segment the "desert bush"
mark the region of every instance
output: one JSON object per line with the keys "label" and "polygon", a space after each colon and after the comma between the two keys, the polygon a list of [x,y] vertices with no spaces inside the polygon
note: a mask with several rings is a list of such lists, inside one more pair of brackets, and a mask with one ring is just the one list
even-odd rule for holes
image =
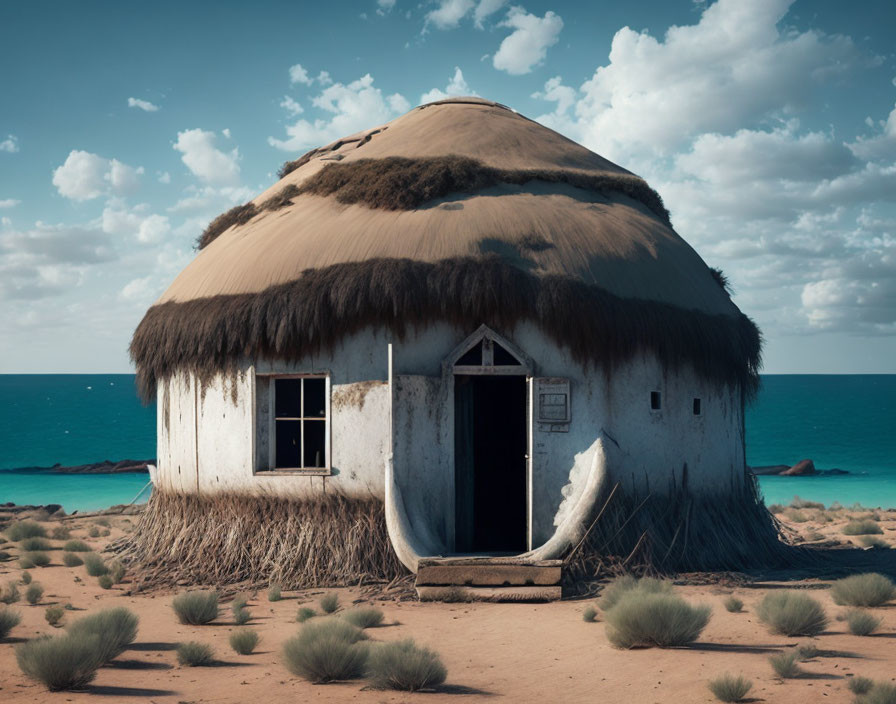
{"label": "desert bush", "polygon": [[248,603],[249,599],[247,595],[243,594],[238,594],[240,595],[235,596],[231,603],[231,607],[233,611],[246,607]]}
{"label": "desert bush", "polygon": [[126,573],[126,568],[119,560],[115,560],[108,564],[109,574],[114,584],[122,582]]}
{"label": "desert bush", "polygon": [[860,695],[868,693],[872,689],[874,682],[870,679],[865,677],[858,676],[848,679],[847,685],[850,691],[855,694]]}
{"label": "desert bush", "polygon": [[741,676],[736,677],[727,673],[719,677],[708,682],[708,687],[712,693],[719,701],[726,702],[737,702],[741,701],[752,687],[752,682]]}
{"label": "desert bush", "polygon": [[23,521],[18,521],[10,525],[6,530],[6,534],[11,541],[17,542],[28,538],[39,537],[46,538],[46,533],[45,528],[41,525],[32,521],[25,520]]}
{"label": "desert bush", "polygon": [[825,535],[817,531],[809,531],[806,535],[806,541],[810,542],[814,542],[819,541],[825,539]]}
{"label": "desert bush", "polygon": [[890,547],[888,542],[876,536],[863,535],[859,537],[859,541],[863,546],[872,548],[883,549],[889,549]]}
{"label": "desert bush", "polygon": [[857,700],[858,704],[896,704],[896,686],[888,683],[875,682],[867,693],[860,696]]}
{"label": "desert bush", "polygon": [[803,672],[797,664],[797,658],[798,656],[796,652],[773,654],[769,659],[770,664],[777,675],[781,678],[785,679],[798,677]]}
{"label": "desert bush", "polygon": [[251,654],[259,642],[259,636],[257,632],[249,628],[241,628],[235,630],[230,634],[229,643],[232,649],[239,654],[244,655]]}
{"label": "desert bush", "polygon": [[729,612],[734,613],[738,613],[742,611],[744,605],[742,600],[734,596],[730,596],[725,599],[723,603],[725,608]]}
{"label": "desert bush", "polygon": [[279,584],[275,583],[269,586],[267,593],[268,601],[273,603],[282,599],[281,588]]}
{"label": "desert bush", "polygon": [[583,621],[590,623],[596,622],[597,610],[593,606],[589,606],[584,609],[582,616]]}
{"label": "desert bush", "polygon": [[780,504],[771,504],[767,507],[769,512],[774,514],[778,514],[783,513],[786,507]]}
{"label": "desert bush", "polygon": [[27,571],[23,571],[20,577],[21,582],[25,585],[32,583],[32,578],[31,574]]}
{"label": "desert bush", "polygon": [[627,575],[616,579],[604,588],[598,603],[601,609],[605,611],[611,610],[621,597],[633,591],[652,594],[671,594],[673,588],[671,582],[649,578],[637,578]]}
{"label": "desert bush", "polygon": [[708,606],[692,606],[676,595],[665,593],[650,593],[635,589],[623,595],[605,615],[608,638],[613,645],[620,648],[630,648],[637,645],[667,647],[686,645],[696,640],[709,621],[711,611]]}
{"label": "desert bush", "polygon": [[59,524],[58,526],[55,526],[51,532],[51,537],[55,540],[67,540],[70,536],[70,532],[68,528]]}
{"label": "desert bush", "polygon": [[822,503],[802,499],[798,496],[794,496],[793,500],[789,504],[791,508],[798,509],[817,509],[824,510],[826,506]]}
{"label": "desert bush", "polygon": [[32,538],[27,538],[21,541],[20,548],[24,551],[44,551],[52,549],[52,544],[44,538],[38,537],[30,537]]}
{"label": "desert bush", "polygon": [[366,608],[358,608],[345,612],[342,616],[346,621],[359,628],[364,629],[378,626],[383,622],[384,614],[380,609],[372,607]]}
{"label": "desert bush", "polygon": [[114,584],[114,581],[111,575],[107,574],[98,576],[98,583],[101,588],[106,590],[111,589]]}
{"label": "desert bush", "polygon": [[358,642],[366,638],[361,630],[341,619],[324,619],[306,623],[297,635],[285,641],[282,652],[283,661],[289,671],[313,683],[318,683],[359,678],[364,674],[368,655],[366,644]]}
{"label": "desert bush", "polygon": [[302,607],[297,610],[296,622],[303,623],[317,615],[313,608],[306,607]]}
{"label": "desert bush", "polygon": [[809,519],[807,515],[800,511],[792,509],[787,509],[784,514],[787,519],[795,523],[806,523]]}
{"label": "desert bush", "polygon": [[21,556],[18,562],[19,566],[23,569],[31,569],[35,567],[34,562],[30,558],[26,556]]}
{"label": "desert bush", "polygon": [[51,560],[48,554],[44,552],[25,552],[20,560],[20,565],[24,568],[39,567],[44,567],[50,564]]}
{"label": "desert bush", "polygon": [[46,608],[44,615],[45,615],[45,619],[50,626],[57,626],[63,617],[65,612],[62,607],[55,606],[51,606]]}
{"label": "desert bush", "polygon": [[862,636],[867,636],[874,632],[882,623],[882,619],[873,615],[866,611],[859,609],[851,609],[846,615],[846,619],[850,632],[855,635]]}
{"label": "desert bush", "polygon": [[39,583],[35,582],[29,584],[25,593],[25,597],[27,602],[32,605],[38,604],[43,595],[44,589]]}
{"label": "desert bush", "polygon": [[252,615],[248,608],[244,606],[235,605],[232,608],[233,619],[236,624],[241,626],[247,624],[252,619]]}
{"label": "desert bush", "polygon": [[31,679],[41,682],[51,691],[81,689],[94,679],[96,671],[103,662],[98,653],[98,636],[74,637],[70,633],[55,637],[41,637],[17,646],[15,652],[17,662],[22,672]]}
{"label": "desert bush", "polygon": [[10,552],[3,550],[5,551],[0,551],[0,561],[5,561],[9,560],[12,556]]}
{"label": "desert bush", "polygon": [[63,552],[62,557],[63,564],[68,567],[74,567],[82,565],[84,560],[76,554],[72,552]]}
{"label": "desert bush", "polygon": [[138,617],[125,607],[115,607],[87,615],[70,624],[67,629],[69,634],[77,638],[92,636],[97,638],[97,653],[101,659],[102,664],[110,661],[122,653],[136,638],[138,627]]}
{"label": "desert bush", "polygon": [[15,626],[19,624],[21,620],[21,616],[18,612],[11,609],[4,605],[5,606],[0,606],[0,640],[4,639]]}
{"label": "desert bush", "polygon": [[97,577],[107,574],[109,570],[105,562],[102,557],[95,553],[91,552],[84,555],[83,559],[87,574],[90,576]]}
{"label": "desert bush", "polygon": [[9,581],[0,591],[0,602],[8,605],[17,602],[21,597],[18,587],[15,581]]}
{"label": "desert bush", "polygon": [[194,641],[190,641],[179,644],[176,649],[176,654],[179,664],[190,667],[211,665],[214,661],[214,656],[213,649],[207,644]]}
{"label": "desert bush", "polygon": [[760,621],[767,625],[772,633],[790,636],[814,636],[824,631],[828,620],[823,608],[819,602],[805,594],[793,591],[782,591],[767,594],[760,603],[757,609],[757,614]]}
{"label": "desert bush", "polygon": [[218,593],[211,591],[194,591],[180,594],[173,599],[172,606],[181,623],[191,625],[202,625],[213,621],[218,615]]}
{"label": "desert bush", "polygon": [[319,604],[322,611],[326,614],[331,614],[338,610],[339,606],[339,599],[337,593],[329,593],[320,598]]}
{"label": "desert bush", "polygon": [[878,523],[870,519],[851,521],[844,526],[841,532],[845,535],[849,536],[870,535],[882,534],[883,532]]}
{"label": "desert bush", "polygon": [[100,530],[96,525],[92,525],[88,530],[87,535],[92,538],[96,538],[100,536]]}
{"label": "desert bush", "polygon": [[812,643],[798,646],[796,651],[798,661],[804,662],[816,658],[820,653],[819,649]]}
{"label": "desert bush", "polygon": [[91,552],[91,547],[86,543],[80,540],[69,540],[64,544],[63,549],[69,552]]}
{"label": "desert bush", "polygon": [[886,576],[876,573],[865,573],[847,577],[836,581],[831,588],[831,595],[836,604],[861,607],[873,607],[882,605],[896,597],[896,585]]}
{"label": "desert bush", "polygon": [[429,648],[416,645],[412,639],[380,644],[370,650],[367,664],[366,673],[373,687],[380,689],[391,689],[405,691],[417,691],[442,684],[446,680],[447,672],[438,654]]}
{"label": "desert bush", "polygon": [[111,527],[111,523],[109,519],[105,517],[100,517],[95,520],[95,523],[100,526],[107,528]]}

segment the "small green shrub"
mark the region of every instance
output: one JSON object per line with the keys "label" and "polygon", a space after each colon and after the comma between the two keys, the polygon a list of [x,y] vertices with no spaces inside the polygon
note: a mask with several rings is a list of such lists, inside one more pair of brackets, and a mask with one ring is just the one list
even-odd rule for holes
{"label": "small green shrub", "polygon": [[370,628],[378,626],[382,623],[384,616],[383,612],[378,608],[370,607],[368,608],[359,608],[353,609],[342,614],[343,618],[356,627],[363,629]]}
{"label": "small green shrub", "polygon": [[194,641],[180,643],[176,649],[176,654],[179,664],[190,667],[211,665],[214,661],[214,656],[213,649],[207,644]]}
{"label": "small green shrub", "polygon": [[111,589],[114,584],[114,581],[111,575],[107,574],[98,576],[98,583],[101,588],[106,590]]}
{"label": "small green shrub", "polygon": [[189,625],[204,625],[217,618],[219,609],[217,592],[209,591],[194,591],[180,594],[173,599],[172,606],[181,623]]}
{"label": "small green shrub", "polygon": [[843,578],[833,583],[831,590],[831,595],[836,604],[861,607],[876,607],[884,604],[896,597],[896,585],[886,576],[876,573],[865,573]]}
{"label": "small green shrub", "polygon": [[52,544],[44,538],[38,537],[31,537],[33,538],[28,538],[21,541],[20,546],[21,550],[30,552],[35,551],[44,551],[52,549]]}
{"label": "small green shrub", "polygon": [[235,623],[241,626],[247,624],[252,618],[251,612],[246,607],[232,608],[233,618]]}
{"label": "small green shrub", "polygon": [[111,523],[109,519],[104,517],[101,517],[96,519],[95,523],[100,526],[107,528],[111,527]]}
{"label": "small green shrub", "polygon": [[366,673],[373,687],[379,689],[390,689],[404,691],[417,691],[437,686],[445,681],[447,672],[438,654],[429,648],[416,645],[413,640],[407,640],[380,644],[373,648],[369,654]]}
{"label": "small green shrub", "polygon": [[4,639],[14,627],[20,623],[21,619],[21,615],[17,612],[4,605],[5,606],[0,606],[0,640]]}
{"label": "small green shrub", "polygon": [[736,677],[727,673],[719,677],[708,682],[708,687],[712,693],[719,701],[726,702],[738,702],[742,700],[752,687],[752,682],[741,676]]}
{"label": "small green shrub", "polygon": [[798,646],[796,651],[798,661],[804,662],[815,658],[819,656],[820,650],[812,643]]}
{"label": "small green shrub", "polygon": [[91,552],[91,547],[86,543],[80,540],[69,540],[64,544],[63,549],[69,552]]}
{"label": "small green shrub", "polygon": [[826,506],[822,503],[802,499],[798,496],[794,496],[793,500],[790,503],[790,507],[796,509],[815,509],[824,510]]}
{"label": "small green shrub", "polygon": [[8,605],[17,602],[21,597],[18,587],[15,581],[9,581],[0,591],[0,602]]}
{"label": "small green shrub", "polygon": [[582,616],[583,621],[590,623],[596,622],[597,610],[593,606],[589,606],[584,609]]}
{"label": "small green shrub", "polygon": [[38,537],[46,537],[46,533],[45,528],[41,525],[32,521],[25,520],[13,523],[6,529],[6,534],[11,541],[16,542],[29,538]]}
{"label": "small green shrub", "polygon": [[842,533],[848,536],[871,535],[878,535],[884,533],[878,523],[870,519],[853,521],[846,524],[842,529]]}
{"label": "small green shrub", "polygon": [[103,663],[109,662],[123,652],[136,638],[138,627],[138,617],[125,607],[116,607],[97,612],[83,617],[68,626],[68,633],[77,638],[92,636],[97,637],[97,653]]}
{"label": "small green shrub", "polygon": [[57,626],[63,617],[65,612],[63,608],[56,606],[51,606],[46,608],[45,613],[45,618],[48,624],[52,626]]}
{"label": "small green shrub", "polygon": [[888,683],[878,682],[872,684],[871,690],[857,700],[860,704],[896,704],[896,686]]}
{"label": "small green shrub", "polygon": [[43,595],[44,589],[39,583],[35,582],[29,584],[25,593],[25,597],[27,602],[32,605],[39,603]]}
{"label": "small green shrub", "polygon": [[865,677],[857,676],[849,679],[847,682],[848,689],[854,694],[861,695],[868,693],[872,689],[874,682],[870,679]]}
{"label": "small green shrub", "polygon": [[773,503],[767,507],[768,511],[774,514],[778,514],[783,513],[786,507],[780,504]]}
{"label": "small green shrub", "polygon": [[760,603],[757,609],[758,618],[769,628],[772,633],[790,636],[814,636],[823,632],[829,622],[821,604],[807,595],[794,591],[781,591],[767,594]]}
{"label": "small green shrub", "polygon": [[882,619],[875,616],[866,611],[859,609],[851,609],[846,615],[846,619],[850,632],[855,635],[862,636],[866,636],[872,633],[881,625]]}
{"label": "small green shrub", "polygon": [[281,588],[279,584],[274,583],[269,586],[267,593],[268,601],[271,602],[276,602],[282,599]]}
{"label": "small green shrub", "polygon": [[303,626],[298,634],[285,642],[282,651],[283,662],[289,671],[313,683],[319,683],[359,678],[364,674],[368,655],[366,644],[358,642],[365,638],[362,631],[341,619],[323,619],[309,622]]}
{"label": "small green shrub", "polygon": [[249,600],[246,594],[240,594],[235,596],[231,603],[231,607],[234,611],[243,608],[247,606]]}
{"label": "small green shrub", "polygon": [[81,689],[94,679],[97,669],[104,663],[98,653],[98,637],[94,635],[79,637],[66,634],[58,637],[41,637],[17,646],[15,652],[17,662],[22,672],[31,679],[41,682],[51,691]]}
{"label": "small green shrub", "polygon": [[296,622],[303,623],[317,615],[314,609],[307,607],[302,607],[298,609],[296,618]]}
{"label": "small green shrub", "polygon": [[28,552],[23,554],[22,558],[20,560],[20,564],[24,569],[26,564],[30,565],[30,567],[44,567],[50,564],[51,560],[48,554],[44,552]]}
{"label": "small green shrub", "polygon": [[126,567],[118,560],[113,560],[108,566],[110,575],[113,583],[117,584],[122,582],[126,573]]}
{"label": "small green shrub", "polygon": [[863,535],[859,537],[859,542],[866,547],[878,549],[890,549],[890,545],[887,541],[876,536]]}
{"label": "small green shrub", "polygon": [[638,590],[632,590],[621,596],[605,615],[608,638],[613,645],[620,648],[629,648],[640,645],[666,647],[687,645],[695,641],[708,623],[711,611],[708,606],[691,606],[679,596],[666,593],[651,593]]}
{"label": "small green shrub", "polygon": [[54,527],[51,533],[51,537],[55,540],[66,540],[70,537],[70,533],[69,529],[61,525],[59,525]]}
{"label": "small green shrub", "polygon": [[242,628],[234,630],[230,635],[229,642],[232,649],[239,654],[243,655],[247,655],[253,652],[259,641],[259,636],[257,632],[249,628]]}
{"label": "small green shrub", "polygon": [[69,602],[68,602],[62,607],[66,610],[71,611],[75,610],[75,607]]}
{"label": "small green shrub", "polygon": [[723,603],[725,608],[729,612],[734,613],[738,613],[742,611],[744,604],[742,600],[734,596],[730,596],[725,599]]}
{"label": "small green shrub", "polygon": [[92,538],[96,538],[100,536],[100,530],[96,525],[92,525],[88,530],[87,535]]}
{"label": "small green shrub", "polygon": [[805,538],[807,542],[816,542],[825,539],[825,535],[817,531],[810,531],[806,534]]}
{"label": "small green shrub", "polygon": [[63,564],[67,567],[74,567],[82,565],[84,560],[76,554],[72,552],[63,552],[62,557]]}
{"label": "small green shrub", "polygon": [[331,614],[338,610],[339,606],[339,599],[337,593],[329,593],[320,598],[319,604],[322,611],[326,614]]}
{"label": "small green shrub", "polygon": [[770,657],[769,661],[776,674],[781,678],[786,679],[798,677],[802,672],[797,663],[797,652],[790,652],[788,653],[780,653]]}
{"label": "small green shrub", "polygon": [[31,569],[35,567],[35,563],[27,556],[22,556],[19,560],[19,566],[23,569]]}
{"label": "small green shrub", "polygon": [[804,523],[809,520],[808,516],[800,511],[797,510],[787,509],[784,514],[787,519],[795,523]]}
{"label": "small green shrub", "polygon": [[25,585],[32,583],[32,578],[31,574],[27,571],[23,571],[20,577],[21,582]]}
{"label": "small green shrub", "polygon": [[109,570],[104,560],[97,554],[92,552],[84,554],[83,559],[87,574],[93,577],[97,577],[107,574]]}
{"label": "small green shrub", "polygon": [[672,594],[673,588],[671,582],[649,578],[637,578],[627,575],[616,579],[603,589],[599,602],[600,608],[605,611],[611,610],[621,597],[633,591],[651,594]]}

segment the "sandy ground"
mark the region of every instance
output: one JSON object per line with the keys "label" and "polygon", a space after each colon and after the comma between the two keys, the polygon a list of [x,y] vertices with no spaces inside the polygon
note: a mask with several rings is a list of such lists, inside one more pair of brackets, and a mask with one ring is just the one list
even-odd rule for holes
{"label": "sandy ground", "polygon": [[[290,674],[280,662],[280,644],[300,628],[294,619],[299,605],[315,605],[323,591],[285,592],[282,601],[269,602],[264,591],[250,601],[251,625],[262,635],[258,651],[245,657],[235,654],[226,642],[233,627],[228,603],[212,625],[194,627],[178,624],[171,608],[172,592],[128,596],[129,581],[105,591],[81,567],[65,568],[57,547],[50,566],[29,571],[46,589],[39,605],[14,604],[24,619],[0,645],[0,701],[7,702],[298,702],[459,702],[464,701],[677,703],[716,701],[706,688],[706,681],[723,673],[742,674],[754,682],[749,701],[778,703],[853,702],[845,681],[854,674],[892,683],[896,676],[896,604],[872,610],[885,620],[879,635],[854,637],[835,616],[845,610],[832,602],[824,581],[802,581],[786,585],[808,589],[823,602],[832,620],[828,631],[813,641],[822,652],[818,658],[803,664],[805,676],[784,682],[774,676],[767,657],[810,640],[770,635],[755,616],[755,606],[767,591],[783,586],[779,583],[717,583],[709,586],[681,585],[676,589],[688,600],[712,605],[712,619],[698,642],[690,648],[620,651],[608,645],[603,622],[584,623],[581,612],[594,601],[578,600],[544,604],[449,604],[390,601],[374,601],[385,613],[385,626],[367,631],[374,640],[388,641],[410,637],[439,651],[448,670],[448,682],[436,692],[411,694],[366,690],[363,681],[314,686]],[[139,637],[130,649],[103,669],[85,692],[51,693],[22,675],[15,662],[14,645],[37,635],[55,633],[43,617],[47,605],[71,603],[62,624],[103,607],[125,605],[140,617]],[[779,513],[795,531],[815,539],[849,541],[839,531],[854,512],[806,510],[795,524]],[[219,661],[216,667],[192,668],[178,666],[173,648],[185,639],[211,643]],[[73,538],[83,539],[99,549],[132,527],[135,518],[113,518],[110,537],[87,538],[87,531],[96,518],[67,519]],[[896,512],[878,512],[884,540],[896,547]],[[15,560],[0,563],[0,585],[20,577],[22,571]],[[732,592],[745,602],[744,613],[727,613],[721,602]],[[336,590],[344,606],[363,601],[357,589]],[[16,545],[6,542],[0,549],[16,554]]]}

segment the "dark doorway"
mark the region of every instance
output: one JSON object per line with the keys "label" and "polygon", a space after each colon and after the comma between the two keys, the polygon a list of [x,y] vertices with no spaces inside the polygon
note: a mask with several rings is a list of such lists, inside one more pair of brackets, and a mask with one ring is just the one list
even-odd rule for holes
{"label": "dark doorway", "polygon": [[456,516],[455,527],[457,552],[524,553],[527,544],[526,477],[526,452],[527,448],[526,411],[527,393],[525,376],[455,375],[455,446]]}

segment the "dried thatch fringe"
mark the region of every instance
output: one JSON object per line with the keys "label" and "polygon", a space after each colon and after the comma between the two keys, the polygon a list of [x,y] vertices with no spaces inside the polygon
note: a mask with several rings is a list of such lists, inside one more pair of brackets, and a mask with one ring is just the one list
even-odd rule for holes
{"label": "dried thatch fringe", "polygon": [[406,573],[393,550],[387,534],[383,502],[375,498],[348,498],[342,495],[324,494],[314,498],[297,499],[229,494],[208,496],[158,491],[153,494],[135,531],[129,535],[121,555],[134,569],[139,581],[145,586],[183,582],[193,584],[224,585],[247,581],[260,585],[276,582],[288,589],[312,587],[356,585],[360,582],[389,582]]}
{"label": "dried thatch fringe", "polygon": [[762,502],[755,477],[748,475],[741,490],[704,496],[692,495],[683,490],[668,494],[641,497],[625,495],[617,486],[599,512],[584,539],[565,559],[564,581],[569,584],[583,584],[606,575],[607,571],[626,571],[661,574],[665,573],[709,571],[749,571],[818,566],[826,561],[819,553],[792,545],[785,541],[782,527]]}
{"label": "dried thatch fringe", "polygon": [[749,318],[707,314],[659,302],[618,297],[598,287],[565,276],[536,276],[520,270],[493,254],[430,263],[403,259],[376,259],[306,271],[298,280],[250,294],[224,295],[181,302],[167,302],[150,308],[136,330],[129,350],[137,367],[139,388],[146,399],[154,398],[156,382],[179,370],[193,372],[203,382],[222,372],[233,372],[240,361],[258,358],[293,360],[324,350],[332,350],[343,338],[368,326],[384,328],[400,338],[408,332],[442,320],[466,331],[485,324],[508,335],[519,322],[532,321],[583,364],[602,364],[607,372],[643,352],[652,353],[671,369],[690,364],[701,375],[723,384],[741,387],[749,397],[758,387],[761,343],[760,332]]}

